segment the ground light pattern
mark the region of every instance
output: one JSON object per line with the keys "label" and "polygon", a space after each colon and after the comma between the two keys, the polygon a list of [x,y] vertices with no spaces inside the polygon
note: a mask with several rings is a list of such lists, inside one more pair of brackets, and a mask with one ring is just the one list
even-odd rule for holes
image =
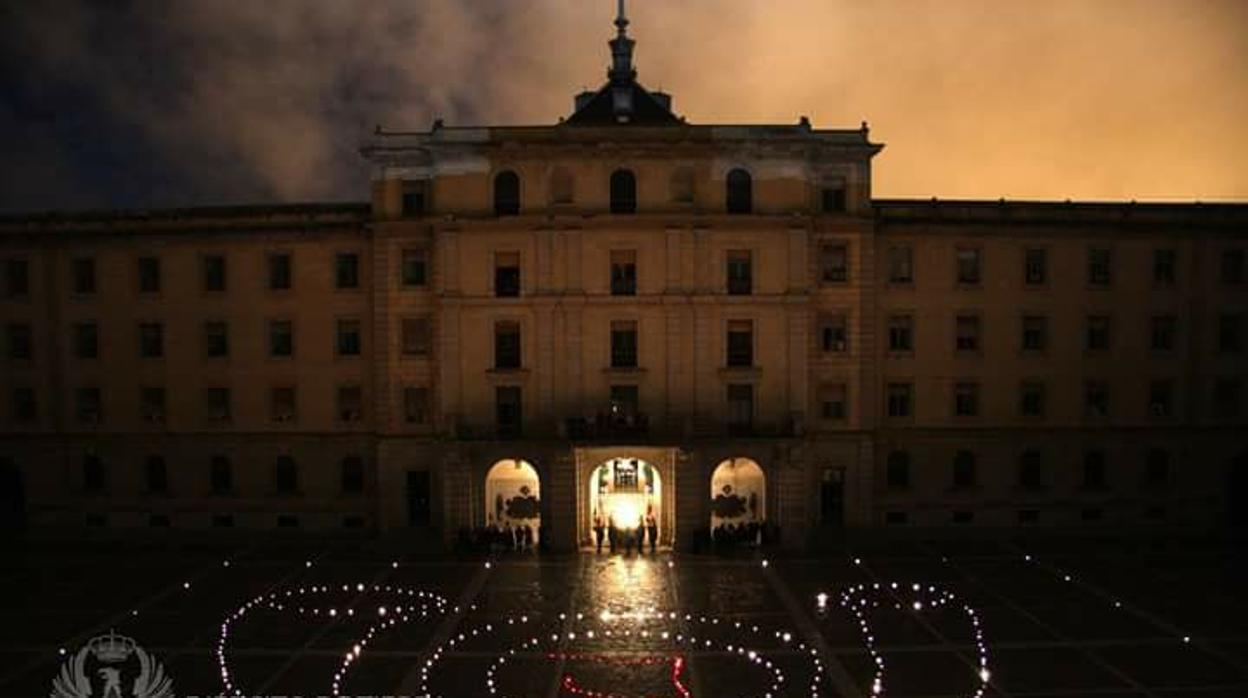
{"label": "ground light pattern", "polygon": [[179,695],[405,695],[618,698],[753,698],[790,696],[1041,697],[1075,696],[1224,698],[1248,695],[1248,576],[1238,547],[1204,541],[1149,542],[1033,540],[1026,542],[863,542],[819,557],[581,556],[458,559],[399,554],[385,542],[249,546],[93,543],[8,549],[0,567],[7,593],[0,604],[0,696],[47,696],[59,664],[85,640],[112,629],[132,637],[164,663]]}

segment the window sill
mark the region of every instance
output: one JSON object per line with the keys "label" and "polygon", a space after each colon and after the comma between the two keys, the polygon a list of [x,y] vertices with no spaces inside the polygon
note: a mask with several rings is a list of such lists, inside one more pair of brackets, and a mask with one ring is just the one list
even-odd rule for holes
{"label": "window sill", "polygon": [[647,369],[639,366],[622,367],[610,366],[602,370],[603,374],[618,376],[640,376],[647,373]]}
{"label": "window sill", "polygon": [[761,377],[763,370],[759,367],[721,367],[718,372],[721,378],[738,379],[757,379]]}

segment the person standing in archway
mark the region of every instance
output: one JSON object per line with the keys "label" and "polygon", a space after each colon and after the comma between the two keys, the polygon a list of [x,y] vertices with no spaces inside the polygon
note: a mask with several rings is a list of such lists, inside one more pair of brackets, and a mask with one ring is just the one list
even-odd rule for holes
{"label": "person standing in archway", "polygon": [[658,529],[656,517],[652,513],[647,516],[646,522],[646,526],[648,533],[651,553],[654,554],[657,549]]}
{"label": "person standing in archway", "polygon": [[596,541],[596,550],[597,554],[601,554],[602,550],[605,532],[605,526],[602,518],[600,514],[596,514],[594,518],[593,528]]}

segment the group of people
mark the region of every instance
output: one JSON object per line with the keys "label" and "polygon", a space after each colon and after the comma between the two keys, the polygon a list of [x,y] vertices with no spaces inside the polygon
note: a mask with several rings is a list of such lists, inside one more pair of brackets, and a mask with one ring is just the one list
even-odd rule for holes
{"label": "group of people", "polygon": [[652,554],[657,551],[658,535],[658,527],[657,518],[652,514],[638,517],[636,526],[622,525],[612,517],[606,520],[600,515],[595,515],[593,525],[597,553],[602,554],[604,542],[608,544],[609,552],[615,554],[620,547],[630,556],[635,547],[639,555],[644,553],[647,541]]}
{"label": "group of people", "polygon": [[701,529],[695,536],[694,546],[695,552],[708,551],[719,553],[728,553],[738,550],[764,547],[778,538],[778,530],[764,521],[733,522],[721,522],[709,529]]}
{"label": "group of people", "polygon": [[540,523],[535,527],[526,521],[513,524],[509,519],[500,524],[492,519],[483,527],[478,527],[470,531],[461,529],[459,547],[477,551],[488,551],[494,554],[509,552],[530,552],[541,545],[541,528]]}

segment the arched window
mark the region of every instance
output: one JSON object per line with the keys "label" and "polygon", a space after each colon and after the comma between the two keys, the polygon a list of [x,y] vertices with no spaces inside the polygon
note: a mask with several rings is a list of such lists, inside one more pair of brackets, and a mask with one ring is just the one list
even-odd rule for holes
{"label": "arched window", "polygon": [[574,200],[574,181],[569,171],[564,168],[559,167],[552,172],[550,180],[550,199],[552,204],[571,204]]}
{"label": "arched window", "polygon": [[747,214],[752,212],[752,179],[750,174],[743,169],[738,168],[729,172],[726,179],[726,209],[729,214]]}
{"label": "arched window", "polygon": [[610,212],[614,214],[632,214],[636,212],[637,205],[636,190],[636,177],[629,169],[619,169],[612,173],[610,180]]}
{"label": "arched window", "polygon": [[497,216],[517,215],[520,210],[520,181],[518,176],[514,171],[507,170],[497,174],[494,179],[494,209]]}
{"label": "arched window", "polygon": [[670,187],[671,200],[675,203],[692,203],[694,200],[694,174],[692,169],[688,167],[679,167],[673,172]]}
{"label": "arched window", "polygon": [[889,453],[887,460],[887,484],[890,489],[907,489],[910,484],[910,461],[909,454],[905,451],[896,450]]}

